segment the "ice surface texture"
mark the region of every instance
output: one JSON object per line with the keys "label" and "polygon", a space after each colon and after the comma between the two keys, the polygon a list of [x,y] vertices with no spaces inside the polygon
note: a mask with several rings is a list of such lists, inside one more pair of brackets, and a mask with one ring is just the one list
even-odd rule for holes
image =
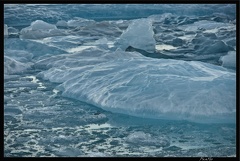
{"label": "ice surface texture", "polygon": [[[226,69],[218,66],[200,62],[162,59],[147,58],[136,52],[126,52],[122,51],[110,52],[95,48],[91,48],[73,55],[67,58],[68,61],[63,61],[66,59],[66,55],[57,56],[47,59],[39,61],[36,65],[41,66],[51,66],[49,70],[41,72],[39,76],[54,82],[63,83],[57,88],[63,91],[63,96],[69,97],[90,103],[109,111],[123,113],[136,116],[152,118],[169,119],[180,119],[201,122],[234,122],[235,115],[236,99],[235,95],[236,91],[236,86],[235,73],[230,72]],[[84,61],[81,60],[87,61],[87,63],[76,63]],[[68,64],[76,64],[73,66]]]}
{"label": "ice surface texture", "polygon": [[[63,10],[57,16],[52,9],[53,19],[46,22],[45,18],[37,20],[38,10],[45,6],[38,5],[34,21],[25,20],[27,25],[19,29],[21,39],[6,39],[4,46],[4,74],[12,74],[24,71],[29,68],[42,70],[37,76],[60,84],[57,88],[61,90],[63,96],[74,98],[97,106],[109,111],[122,113],[141,117],[188,120],[199,122],[234,122],[236,102],[236,72],[228,68],[235,69],[236,26],[234,22],[235,18],[229,9],[222,15],[211,15],[208,7],[204,7],[205,13],[200,14],[209,16],[187,16],[190,12],[177,16],[177,12],[160,15],[153,15],[147,18],[129,20],[105,21],[97,21],[78,16]],[[15,6],[7,5],[5,18],[9,29],[17,26],[12,26],[8,19],[15,20],[10,11]],[[215,10],[235,8],[233,6],[215,5]],[[146,55],[150,54],[157,59],[146,57],[140,54],[140,50]],[[124,51],[130,46],[135,49],[135,52],[128,52]],[[169,49],[156,51],[156,47],[160,48],[168,45]],[[16,5],[14,9],[19,10],[29,7]],[[77,6],[68,5],[75,11],[79,11]],[[151,5],[146,7],[158,9],[158,5]],[[181,5],[177,7],[190,9],[188,5]],[[28,60],[35,65],[27,64]],[[196,10],[198,5],[192,5]],[[109,5],[102,5],[107,9]],[[130,7],[135,9],[134,4]],[[171,8],[171,5],[166,5]],[[204,63],[199,61],[209,62]]]}

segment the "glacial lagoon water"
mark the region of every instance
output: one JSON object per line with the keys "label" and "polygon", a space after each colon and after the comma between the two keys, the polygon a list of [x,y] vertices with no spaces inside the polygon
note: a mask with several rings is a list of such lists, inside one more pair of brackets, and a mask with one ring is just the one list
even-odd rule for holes
{"label": "glacial lagoon water", "polygon": [[4,157],[41,157],[45,156],[58,157],[118,157],[123,156],[146,157],[229,157],[236,156],[236,20],[235,5],[225,4],[187,4],[178,5],[166,4],[150,4],[146,5],[136,4],[87,4],[50,5],[4,4]]}

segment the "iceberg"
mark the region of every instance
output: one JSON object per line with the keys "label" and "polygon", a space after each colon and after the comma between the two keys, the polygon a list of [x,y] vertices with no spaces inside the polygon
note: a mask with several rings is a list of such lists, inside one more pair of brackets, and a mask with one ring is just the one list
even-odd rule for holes
{"label": "iceberg", "polygon": [[[147,118],[186,120],[196,122],[234,122],[236,111],[236,99],[235,95],[236,91],[236,74],[220,66],[194,61],[190,61],[163,59],[156,59],[145,57],[137,52],[131,52],[117,51],[112,53],[97,49],[98,52],[94,52],[95,49],[88,49],[89,53],[96,53],[100,56],[85,54],[86,50],[74,55],[65,62],[65,57],[61,56],[55,56],[53,60],[38,61],[37,65],[49,66],[51,69],[41,72],[38,76],[53,82],[62,83],[56,88],[61,91],[63,96],[72,98],[89,103],[108,111]],[[84,59],[88,63],[75,63],[78,61],[83,62]],[[70,61],[75,65],[68,66]]]}
{"label": "iceberg", "polygon": [[142,18],[144,19],[139,19],[132,21],[132,22],[128,27],[125,32],[123,32],[119,39],[116,43],[115,45],[120,47],[123,50],[125,50],[130,46],[135,48],[144,50],[151,53],[155,52],[155,47],[156,43],[154,38],[153,36],[154,34],[152,24],[152,20],[150,19]]}

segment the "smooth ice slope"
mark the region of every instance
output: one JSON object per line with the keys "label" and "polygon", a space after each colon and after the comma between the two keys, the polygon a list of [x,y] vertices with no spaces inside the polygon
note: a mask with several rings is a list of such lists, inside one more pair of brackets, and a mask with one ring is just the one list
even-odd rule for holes
{"label": "smooth ice slope", "polygon": [[134,47],[135,48],[144,50],[148,52],[152,53],[155,51],[155,47],[156,43],[154,38],[153,37],[154,34],[152,25],[152,21],[149,19],[138,19],[136,20],[135,20],[130,24],[125,32],[121,35],[119,40],[117,41],[116,45],[120,45],[120,48],[124,50],[125,50],[130,46]]}
{"label": "smooth ice slope", "polygon": [[189,120],[199,122],[234,122],[236,102],[235,92],[236,86],[235,74],[227,71],[225,68],[205,63],[200,62],[163,59],[157,59],[147,58],[136,52],[108,52],[101,50],[92,48],[87,51],[73,55],[66,61],[64,56],[54,57],[50,60],[46,59],[36,63],[40,66],[47,66],[51,64],[52,68],[39,74],[43,79],[48,79],[53,82],[63,83],[57,88],[63,91],[63,96],[69,97],[90,103],[109,111],[123,113],[135,116],[153,118]]}

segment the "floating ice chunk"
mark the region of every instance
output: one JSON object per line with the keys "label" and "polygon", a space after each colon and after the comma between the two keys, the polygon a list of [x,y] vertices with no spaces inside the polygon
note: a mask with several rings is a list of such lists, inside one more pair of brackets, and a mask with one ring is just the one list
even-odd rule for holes
{"label": "floating ice chunk", "polygon": [[154,20],[152,21],[156,22],[162,22],[166,20],[171,18],[172,16],[173,18],[173,14],[171,13],[165,13],[163,14],[152,15],[147,18]]}
{"label": "floating ice chunk", "polygon": [[226,44],[233,47],[236,47],[236,37],[232,38],[228,38],[226,41]]}
{"label": "floating ice chunk", "polygon": [[68,156],[73,157],[77,157],[83,155],[83,152],[80,150],[76,148],[62,148],[60,149],[58,150],[60,151],[56,151],[56,155],[59,156],[66,156],[64,157]]}
{"label": "floating ice chunk", "polygon": [[119,40],[116,42],[116,46],[118,46],[119,45],[122,50],[126,50],[129,46],[131,46],[135,48],[144,50],[151,53],[155,51],[155,47],[156,43],[154,38],[153,37],[154,34],[152,25],[152,21],[149,19],[139,19],[135,20],[130,24],[125,32],[121,35]]}
{"label": "floating ice chunk", "polygon": [[220,61],[222,62],[222,66],[226,67],[235,68],[236,70],[236,51],[229,51],[227,55],[220,57]]}
{"label": "floating ice chunk", "polygon": [[100,44],[107,44],[108,42],[107,38],[104,37],[104,38],[99,39],[95,41],[95,43]]}
{"label": "floating ice chunk", "polygon": [[14,60],[14,59],[7,56],[4,56],[4,74],[13,74],[22,72],[29,68],[30,68],[30,63],[22,63],[18,61]]}
{"label": "floating ice chunk", "polygon": [[7,80],[8,81],[12,80],[16,80],[19,76],[20,75],[12,75],[4,74],[4,81]]}
{"label": "floating ice chunk", "polygon": [[[68,60],[63,57],[57,57],[40,62],[38,62],[38,66],[42,64],[46,67],[50,65],[50,69],[42,72],[39,76],[53,82],[62,83],[58,88],[62,93],[63,96],[80,100],[97,106],[109,111],[147,118],[174,119],[187,120],[197,122],[233,122],[236,109],[236,85],[235,87],[236,79],[235,74],[222,67],[201,62],[173,60],[167,59],[154,59],[143,56],[136,52],[127,52],[119,51],[115,53],[92,49],[85,53],[86,51],[71,56],[67,56]],[[63,65],[69,66],[66,69],[62,68]],[[71,66],[68,64],[70,59]],[[94,55],[95,51],[98,56]]]}
{"label": "floating ice chunk", "polygon": [[20,36],[21,38],[32,39],[38,39],[47,37],[56,36],[64,35],[65,34],[54,25],[47,23],[41,20],[37,20],[33,22],[32,21],[31,26],[24,28],[20,31]]}
{"label": "floating ice chunk", "polygon": [[21,87],[26,87],[37,88],[39,85],[37,83],[22,81],[12,81],[14,82],[10,81],[8,83],[7,81],[4,85],[5,88],[14,88],[18,87],[16,88]]}
{"label": "floating ice chunk", "polygon": [[10,50],[6,50],[4,51],[4,55],[5,55],[14,59],[18,61],[23,63],[24,62],[28,63],[29,62],[30,62],[33,56],[33,54],[23,50],[14,50],[8,49]]}
{"label": "floating ice chunk", "polygon": [[56,26],[63,27],[67,27],[68,25],[68,23],[66,21],[62,20],[58,21],[56,24]]}
{"label": "floating ice chunk", "polygon": [[182,39],[178,38],[174,38],[172,41],[172,44],[174,47],[181,46],[185,43],[184,42]]}
{"label": "floating ice chunk", "polygon": [[100,40],[95,41],[95,44],[99,47],[106,49],[110,48],[109,47],[109,43],[107,39],[108,38],[103,37],[105,38],[98,39]]}
{"label": "floating ice chunk", "polygon": [[110,155],[110,154],[96,151],[91,151],[86,154],[88,155],[83,155],[83,157],[109,157]]}
{"label": "floating ice chunk", "polygon": [[140,132],[135,132],[131,134],[126,137],[126,142],[133,144],[139,145],[150,146],[165,147],[170,145],[170,143],[168,139],[164,137],[155,137],[150,134],[139,131]]}
{"label": "floating ice chunk", "polygon": [[75,35],[88,36],[86,37],[91,36],[91,38],[94,38],[96,36],[97,39],[99,39],[99,36],[105,36],[118,37],[122,34],[122,30],[119,29],[116,24],[111,23],[107,21],[95,22],[91,20],[87,20],[83,19],[85,20],[72,20],[68,21],[68,27],[70,28],[74,28],[74,30],[69,31]]}
{"label": "floating ice chunk", "polygon": [[[31,55],[33,55],[33,57],[37,57],[48,54],[62,54],[67,52],[65,51],[53,46],[53,45],[44,44],[43,42],[39,40],[23,39],[6,39],[6,41],[4,41],[4,47],[6,55],[10,54],[11,58],[12,56],[16,57],[21,56],[21,59],[25,59],[29,60],[31,59]],[[25,56],[24,58],[24,53],[26,54]],[[18,59],[20,59],[19,57]],[[15,52],[17,53],[14,53]]]}
{"label": "floating ice chunk", "polygon": [[5,106],[4,107],[4,115],[14,115],[12,116],[17,115],[22,113],[22,112],[21,108],[18,106],[10,104],[9,104]]}
{"label": "floating ice chunk", "polygon": [[95,21],[93,20],[86,19],[78,17],[76,17],[72,20],[69,20],[67,23],[68,26],[71,27],[80,27],[89,25],[95,23]]}
{"label": "floating ice chunk", "polygon": [[[231,49],[227,44],[222,41],[214,41],[216,42],[212,42],[211,46],[207,46],[207,45],[202,48],[202,50],[199,50],[199,53],[207,54],[218,53],[227,52]],[[208,41],[204,42],[204,45],[208,43],[206,42]]]}
{"label": "floating ice chunk", "polygon": [[218,30],[214,30],[221,27],[234,26],[228,23],[226,23],[211,21],[206,20],[202,20],[200,21],[195,22],[192,24],[184,25],[177,27],[186,31],[197,31],[199,29],[203,29],[212,31],[216,32]]}
{"label": "floating ice chunk", "polygon": [[207,30],[209,30],[221,27],[229,26],[229,24],[227,23],[218,22],[205,20],[200,21],[194,22],[194,25],[197,26],[199,27],[197,28],[203,28]]}
{"label": "floating ice chunk", "polygon": [[5,23],[4,25],[4,37],[7,37],[8,35],[8,27]]}
{"label": "floating ice chunk", "polygon": [[43,29],[47,30],[52,29],[56,29],[56,26],[45,22],[41,20],[37,20],[31,23],[31,29],[34,30],[38,30]]}
{"label": "floating ice chunk", "polygon": [[156,45],[156,49],[159,50],[169,50],[176,49],[178,48],[171,45],[162,44],[160,45]]}
{"label": "floating ice chunk", "polygon": [[8,32],[9,36],[13,36],[18,37],[19,35],[19,30],[13,27],[9,27],[8,30]]}

